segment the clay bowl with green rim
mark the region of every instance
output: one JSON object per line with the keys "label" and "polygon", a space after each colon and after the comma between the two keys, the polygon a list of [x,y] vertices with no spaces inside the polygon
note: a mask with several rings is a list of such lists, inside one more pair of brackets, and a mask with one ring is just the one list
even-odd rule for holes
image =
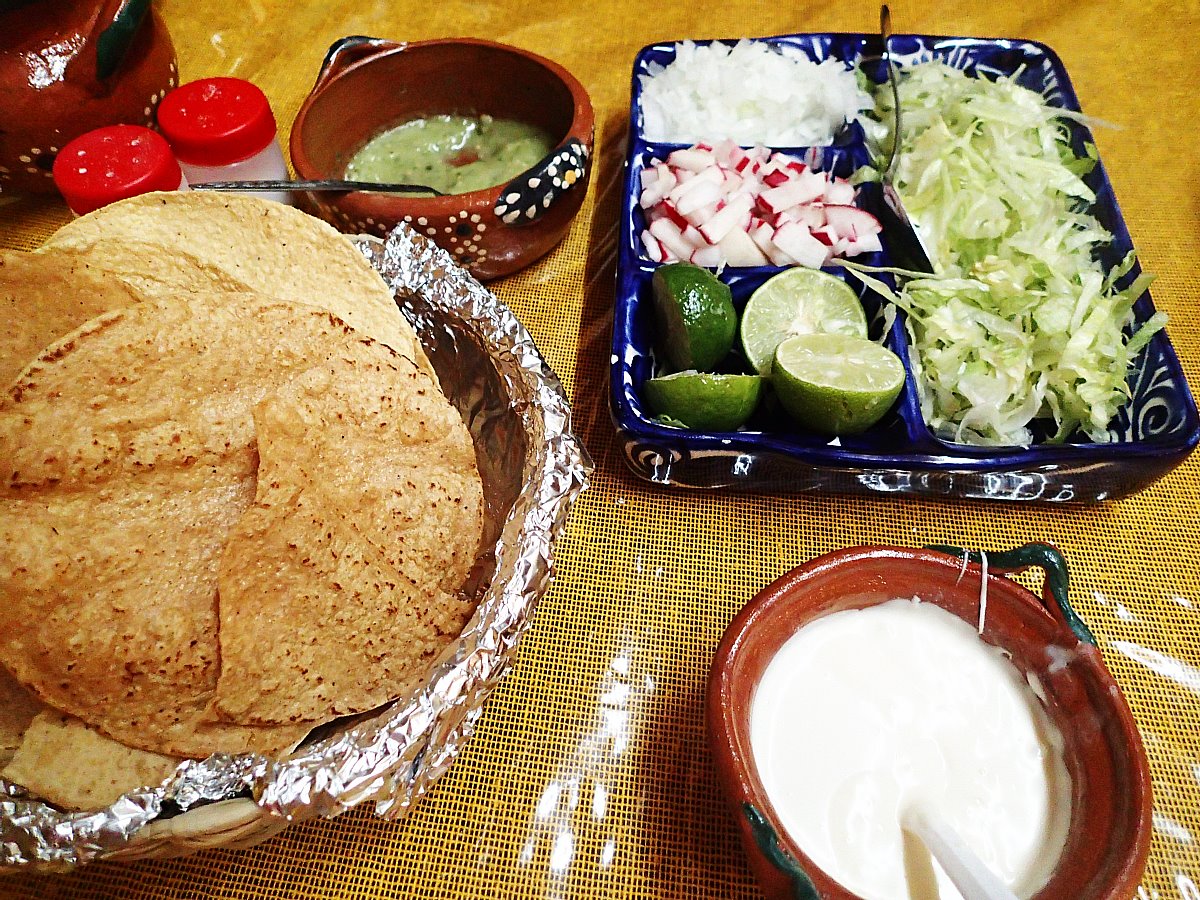
{"label": "clay bowl with green rim", "polygon": [[291,161],[299,179],[341,179],[352,156],[374,136],[412,119],[445,114],[512,119],[538,127],[551,137],[553,149],[532,167],[486,189],[438,197],[366,192],[331,193],[303,192],[300,203],[344,232],[383,235],[402,221],[436,242],[479,279],[493,279],[512,273],[548,253],[563,237],[586,195],[593,146],[594,114],[586,90],[570,73],[554,62],[520,49],[484,40],[463,38],[406,43],[357,36],[340,39],[330,48],[313,88],[294,120],[290,142]]}
{"label": "clay bowl with green rim", "polygon": [[[1067,568],[1060,553],[1049,545],[1031,544],[1003,554],[989,553],[985,641],[1005,650],[1022,674],[1035,677],[1044,690],[1044,708],[1063,735],[1065,763],[1071,778],[1072,808],[1066,847],[1048,882],[1034,895],[1037,900],[1124,900],[1135,893],[1148,855],[1151,826],[1151,790],[1147,760],[1130,709],[1103,663],[1089,630],[1067,603]],[[895,598],[921,597],[974,625],[978,622],[981,569],[977,553],[964,572],[962,551],[952,548],[926,549],[868,546],[829,553],[791,571],[758,593],[737,615],[724,634],[712,666],[706,701],[708,735],[721,785],[735,817],[751,865],[768,898],[851,900],[856,897],[817,866],[782,828],[756,770],[750,740],[750,714],[755,691],[772,657],[801,627],[825,615],[844,610],[870,607]],[[1042,598],[1001,574],[1033,566],[1044,568],[1046,575]],[[803,748],[797,748],[797,764],[803,764]]]}

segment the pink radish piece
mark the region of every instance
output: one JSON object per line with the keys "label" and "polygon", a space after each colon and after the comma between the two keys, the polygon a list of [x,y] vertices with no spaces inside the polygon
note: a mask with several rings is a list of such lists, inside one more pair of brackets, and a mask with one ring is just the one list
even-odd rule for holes
{"label": "pink radish piece", "polygon": [[644,209],[648,230],[641,235],[642,246],[649,260],[686,259],[710,267],[800,264],[815,267],[825,264],[834,255],[854,255],[879,249],[879,224],[872,215],[852,205],[856,190],[846,181],[810,167],[820,161],[820,155],[807,155],[805,161],[761,147],[742,148],[729,139],[672,151],[664,161],[652,161],[639,175],[641,191],[637,202]]}

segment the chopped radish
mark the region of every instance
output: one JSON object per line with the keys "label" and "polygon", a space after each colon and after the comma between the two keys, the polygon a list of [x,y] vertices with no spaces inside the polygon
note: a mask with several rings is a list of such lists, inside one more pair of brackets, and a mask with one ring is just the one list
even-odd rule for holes
{"label": "chopped radish", "polygon": [[825,207],[825,213],[828,224],[839,236],[857,238],[867,235],[878,234],[881,230],[881,226],[877,219],[868,212],[853,206],[832,204]]}
{"label": "chopped radish", "polygon": [[707,246],[694,250],[689,261],[699,266],[711,267],[715,267],[719,266],[726,261],[724,254],[721,248],[716,246]]}
{"label": "chopped radish", "polygon": [[710,220],[718,211],[720,203],[710,203],[688,213],[685,218],[687,223],[698,228],[699,227]]}
{"label": "chopped radish", "polygon": [[666,255],[663,246],[659,240],[651,234],[649,230],[641,232],[641,239],[647,255],[653,262],[664,262]]}
{"label": "chopped radish", "polygon": [[717,244],[734,228],[738,226],[744,214],[749,213],[752,203],[748,198],[743,196],[734,199],[699,227],[705,238],[712,244]]}
{"label": "chopped radish", "polygon": [[710,150],[700,149],[698,144],[697,148],[683,149],[677,150],[668,155],[667,162],[672,167],[685,169],[695,172],[700,172],[716,163],[715,157]]}
{"label": "chopped radish", "polygon": [[821,242],[804,226],[798,223],[786,223],[775,231],[772,240],[776,246],[798,264],[812,268],[819,268],[827,260],[827,247]]}
{"label": "chopped radish", "polygon": [[853,186],[846,181],[836,180],[829,183],[825,189],[825,200],[827,204],[836,205],[848,205],[853,203],[855,192]]}
{"label": "chopped radish", "polygon": [[769,211],[777,212],[798,204],[809,202],[824,195],[825,186],[824,179],[806,172],[780,186],[763,191],[760,197],[763,204]]}
{"label": "chopped radish", "polygon": [[694,249],[684,240],[680,228],[669,219],[663,218],[652,222],[647,230],[662,243],[664,249],[673,255],[675,259],[688,259]]}
{"label": "chopped radish", "polygon": [[847,181],[814,168],[821,155],[809,151],[803,160],[759,146],[744,149],[728,139],[672,151],[664,161],[653,160],[639,174],[641,191],[637,202],[645,211],[646,230],[640,237],[646,256],[655,262],[685,258],[704,266],[823,265],[833,256],[873,252],[879,248],[879,224],[872,215],[852,205],[856,191]]}
{"label": "chopped radish", "polygon": [[706,245],[707,243],[702,234],[694,225],[690,225],[682,231],[682,239],[693,249],[697,249]]}
{"label": "chopped radish", "polygon": [[770,261],[744,230],[735,228],[729,231],[720,242],[717,249],[723,252],[726,261],[732,266],[758,266],[767,265]]}
{"label": "chopped radish", "polygon": [[715,204],[721,197],[721,191],[720,186],[709,181],[702,181],[696,179],[687,185],[690,189],[676,199],[676,208],[684,216],[708,204]]}

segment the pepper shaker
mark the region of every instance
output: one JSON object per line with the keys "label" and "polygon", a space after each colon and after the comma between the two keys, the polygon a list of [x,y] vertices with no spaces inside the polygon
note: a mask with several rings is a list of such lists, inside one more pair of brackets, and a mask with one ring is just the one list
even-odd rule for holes
{"label": "pepper shaker", "polygon": [[82,215],[119,200],[154,191],[187,190],[188,183],[166,140],[159,134],[145,127],[133,125],[113,125],[87,132],[67,143],[57,155],[52,170],[55,183],[73,212]]}
{"label": "pepper shaker", "polygon": [[[290,180],[278,140],[276,122],[268,100],[256,85],[241,79],[226,77],[213,77],[188,83],[166,95],[157,111],[158,124],[178,159],[190,183],[238,180]],[[290,204],[290,193],[285,191],[248,192],[248,195]]]}

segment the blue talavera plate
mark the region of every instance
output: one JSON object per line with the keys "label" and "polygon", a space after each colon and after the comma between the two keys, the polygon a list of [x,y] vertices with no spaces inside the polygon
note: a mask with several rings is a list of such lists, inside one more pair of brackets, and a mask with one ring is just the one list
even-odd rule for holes
{"label": "blue talavera plate", "polygon": [[[1159,331],[1140,354],[1129,374],[1130,401],[1109,425],[1110,442],[1096,444],[1084,435],[1060,444],[1037,442],[1028,447],[981,447],[947,442],[936,437],[923,421],[909,359],[908,341],[901,314],[886,333],[877,297],[848,278],[863,299],[873,330],[905,363],[909,378],[892,412],[864,435],[834,439],[801,429],[768,401],[742,430],[717,434],[665,426],[653,421],[640,399],[642,384],[655,373],[651,280],[656,264],[643,253],[639,237],[645,223],[638,202],[641,169],[681,145],[649,142],[641,134],[640,76],[675,59],[675,43],[644,47],[634,62],[628,152],[624,177],[610,389],[611,410],[628,464],[638,476],[663,485],[760,491],[923,494],[994,499],[1091,502],[1120,498],[1147,486],[1183,461],[1200,440],[1200,416],[1165,331]],[[1080,106],[1060,59],[1046,45],[1023,40],[898,35],[892,38],[892,57],[900,66],[935,59],[984,75],[1018,75],[1018,82],[1045,95],[1050,103],[1078,111]],[[870,77],[883,81],[878,35],[821,33],[778,36],[760,39],[790,53],[800,52],[817,61],[830,57],[861,65]],[[1102,163],[1086,179],[1098,198],[1093,212],[1115,238],[1101,256],[1106,268],[1116,265],[1133,246]],[[845,176],[870,160],[863,132],[853,125],[835,146],[819,148],[773,148],[803,156],[811,163]],[[739,311],[753,290],[780,268],[727,268],[718,276],[729,285]],[[1148,292],[1134,306],[1135,321],[1144,322],[1155,311]],[[883,253],[859,260],[876,266],[895,261],[885,230]],[[856,202],[869,208],[880,203],[877,188],[867,185]],[[1085,125],[1072,125],[1077,152],[1093,139]]]}

